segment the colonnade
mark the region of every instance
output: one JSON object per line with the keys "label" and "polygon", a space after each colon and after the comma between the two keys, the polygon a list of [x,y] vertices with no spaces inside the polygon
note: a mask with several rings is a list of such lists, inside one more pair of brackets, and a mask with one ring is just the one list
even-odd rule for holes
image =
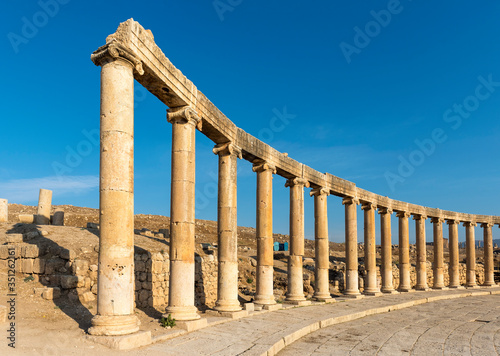
{"label": "colonnade", "polygon": [[[96,335],[123,335],[138,331],[139,322],[134,312],[134,191],[133,186],[134,78],[144,74],[141,60],[124,46],[112,39],[91,56],[95,64],[101,66],[100,227],[97,315],[93,318],[90,333]],[[345,207],[345,234],[346,262],[344,295],[348,297],[359,297],[357,208],[359,204],[364,214],[364,237],[366,277],[363,294],[393,293],[391,217],[394,212],[399,221],[399,292],[413,291],[410,281],[409,217],[413,215],[416,225],[417,249],[417,283],[415,289],[427,291],[426,260],[425,214],[399,210],[332,190],[326,182],[323,187],[300,176],[288,177],[285,186],[290,189],[290,253],[288,263],[288,286],[286,296],[286,302],[299,303],[305,300],[303,288],[304,224],[304,188],[312,187],[310,194],[314,198],[316,275],[314,299],[322,301],[330,300],[329,283],[329,254],[327,198],[332,193],[343,198],[342,203]],[[166,312],[179,321],[195,320],[200,317],[195,306],[195,130],[202,130],[202,114],[186,104],[168,109],[167,120],[172,126],[172,140],[170,226],[170,263],[169,296]],[[238,298],[237,219],[237,160],[243,158],[244,149],[230,141],[215,144],[213,151],[219,160],[218,218],[218,294],[215,310],[230,313],[242,310]],[[257,181],[256,227],[257,255],[255,304],[268,306],[276,303],[273,293],[273,226],[272,203],[273,175],[278,173],[274,162],[246,155],[245,159],[251,160]],[[458,226],[461,221],[466,228],[467,242],[467,287],[475,287],[475,221],[448,220],[450,245],[450,288],[458,288]],[[443,217],[429,216],[433,225],[434,259],[434,289],[443,289]],[[494,285],[493,272],[492,224],[481,222],[484,233],[485,285]],[[376,210],[380,216],[381,248],[381,286],[377,281],[375,222]]]}

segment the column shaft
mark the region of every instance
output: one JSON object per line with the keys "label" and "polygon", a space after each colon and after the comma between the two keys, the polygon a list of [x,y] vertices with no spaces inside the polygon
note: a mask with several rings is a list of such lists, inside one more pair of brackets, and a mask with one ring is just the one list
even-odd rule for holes
{"label": "column shaft", "polygon": [[276,304],[273,293],[273,240],[272,217],[272,181],[275,171],[275,167],[261,161],[259,161],[254,164],[253,170],[257,173],[257,217],[256,224],[257,246],[257,263],[256,286],[256,291],[254,303],[263,305]]}
{"label": "column shaft", "polygon": [[312,191],[310,194],[314,196],[315,230],[315,255],[316,259],[315,272],[315,289],[314,298],[317,300],[321,300],[330,299],[331,297],[329,290],[329,268],[330,264],[329,257],[328,221],[327,210],[327,196],[329,195],[329,191],[324,188],[319,188]]}
{"label": "column shaft", "polygon": [[426,216],[420,215],[414,215],[415,224],[416,228],[416,247],[417,251],[416,268],[417,283],[416,284],[415,289],[420,290],[425,290],[429,289],[427,281],[427,266],[426,245],[425,222]]}
{"label": "column shaft", "polygon": [[382,262],[381,269],[382,284],[381,291],[384,293],[390,293],[394,292],[393,280],[392,265],[392,247],[391,224],[391,218],[392,210],[387,208],[383,208],[379,210],[381,227],[381,258]]}
{"label": "column shaft", "polygon": [[364,233],[365,255],[364,259],[366,274],[364,285],[364,294],[375,294],[381,292],[377,285],[376,251],[375,236],[375,212],[376,206],[371,203],[362,204],[362,210],[364,210]]}
{"label": "column shaft", "polygon": [[0,222],[7,222],[8,220],[8,200],[6,199],[0,199]]}
{"label": "column shaft", "polygon": [[238,298],[238,264],[237,247],[238,243],[237,238],[237,159],[242,152],[230,143],[215,146],[214,153],[219,155],[218,207],[218,291],[216,305],[214,309],[225,312],[229,312],[242,310]]}
{"label": "column shaft", "polygon": [[443,258],[443,241],[442,224],[444,220],[441,218],[433,217],[431,221],[432,221],[433,225],[433,236],[434,252],[433,275],[433,289],[441,289],[445,288],[444,284],[443,265],[444,267]]}
{"label": "column shaft", "polygon": [[475,269],[475,262],[476,258],[475,253],[475,228],[476,224],[472,222],[465,222],[464,225],[466,228],[466,287],[473,288],[477,286],[476,280]]}
{"label": "column shaft", "polygon": [[456,288],[460,287],[459,264],[459,258],[458,235],[458,226],[460,222],[456,220],[448,220],[447,223],[449,226],[449,261],[449,288]]}
{"label": "column shaft", "polygon": [[52,191],[45,189],[40,189],[38,205],[37,210],[37,214],[35,217],[35,223],[43,225],[50,225],[50,218],[52,205]]}
{"label": "column shaft", "polygon": [[200,119],[192,109],[188,107],[168,109],[167,119],[172,125],[172,149],[170,225],[170,265],[169,300],[165,315],[171,314],[174,319],[182,321],[194,320],[200,317],[195,306],[195,262],[194,258],[195,246],[195,143],[196,127]]}
{"label": "column shaft", "polygon": [[483,229],[484,255],[484,284],[482,285],[488,286],[492,286],[496,285],[494,278],[494,263],[493,252],[492,229],[492,224],[484,223],[480,225]]}
{"label": "column shaft", "polygon": [[303,288],[303,266],[304,244],[304,187],[309,187],[309,182],[300,178],[288,179],[285,186],[290,188],[290,253],[288,261],[288,285],[286,297],[286,301],[301,301],[305,300]]}
{"label": "column shaft", "polygon": [[344,198],[343,203],[345,206],[345,226],[346,244],[345,242],[346,250],[346,284],[344,294],[349,295],[359,295],[358,272],[358,254],[357,231],[357,204],[359,204],[358,200],[353,198]]}
{"label": "column shaft", "polygon": [[410,272],[409,249],[409,230],[408,221],[409,213],[403,212],[398,212],[397,215],[399,219],[399,268],[400,280],[398,290],[401,292],[407,292],[411,290]]}

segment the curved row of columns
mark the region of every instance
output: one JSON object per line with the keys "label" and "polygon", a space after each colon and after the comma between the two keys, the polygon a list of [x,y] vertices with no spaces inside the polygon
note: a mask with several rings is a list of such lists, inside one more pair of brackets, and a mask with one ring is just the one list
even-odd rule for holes
{"label": "curved row of columns", "polygon": [[[91,335],[123,335],[138,331],[139,322],[134,313],[134,234],[133,189],[133,88],[134,74],[143,75],[141,63],[129,52],[118,43],[111,41],[92,54],[93,63],[101,66],[100,226],[101,226],[99,255],[97,315],[92,319]],[[169,302],[166,313],[178,320],[194,320],[200,317],[195,306],[194,284],[195,208],[195,128],[201,129],[201,118],[188,106],[168,109],[167,119],[172,125],[172,144]],[[219,246],[218,298],[214,309],[225,312],[233,312],[241,309],[238,299],[238,283],[236,199],[237,183],[236,164],[242,152],[231,142],[215,145],[214,152],[219,158],[218,229]],[[371,294],[394,292],[392,277],[391,208],[376,206],[370,202],[361,202],[364,213],[365,264],[367,275],[364,293]],[[273,287],[272,180],[277,168],[267,162],[257,159],[252,165],[257,177],[257,199],[256,230],[257,245],[256,304],[267,305],[275,304]],[[288,279],[287,302],[304,301],[302,268],[304,251],[304,189],[310,183],[298,176],[287,180],[286,187],[290,187],[290,255],[288,265]],[[310,194],[314,199],[316,262],[315,300],[330,300],[328,273],[329,263],[327,204],[328,188],[314,187]],[[342,202],[345,207],[346,274],[345,296],[359,296],[358,273],[357,206],[361,203],[357,198],[345,197]],[[400,278],[399,291],[410,291],[408,223],[409,212],[398,211]],[[442,218],[432,217],[434,228],[434,289],[445,288],[443,281],[443,253]],[[415,215],[417,234],[417,289],[427,289],[425,266],[425,215]],[[458,221],[450,221],[450,287],[458,288]],[[467,287],[476,287],[475,274],[474,222],[466,222],[467,248]],[[481,224],[484,229],[485,273],[485,285],[494,285],[491,224]],[[381,291],[377,284],[375,237],[375,209],[380,214],[382,244]]]}

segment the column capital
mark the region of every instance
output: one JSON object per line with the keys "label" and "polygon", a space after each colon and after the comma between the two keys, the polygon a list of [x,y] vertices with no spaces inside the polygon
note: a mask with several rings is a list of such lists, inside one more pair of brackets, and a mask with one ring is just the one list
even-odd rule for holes
{"label": "column capital", "polygon": [[202,127],[202,123],[201,119],[197,114],[191,107],[187,106],[178,107],[167,109],[167,121],[172,124],[174,123],[191,124],[195,126],[201,131]]}
{"label": "column capital", "polygon": [[368,210],[377,209],[377,208],[376,204],[375,204],[371,202],[365,202],[361,203],[361,209],[364,210]]}
{"label": "column capital", "polygon": [[460,220],[452,219],[447,219],[446,222],[448,225],[456,225],[454,224],[458,225],[460,224]]}
{"label": "column capital", "polygon": [[441,217],[431,217],[431,222],[434,223],[443,223],[444,221],[445,220]]}
{"label": "column capital", "polygon": [[220,144],[216,144],[213,149],[213,153],[217,155],[222,156],[234,155],[241,159],[242,159],[242,153],[241,148],[238,147],[231,142],[227,142],[227,143]]}
{"label": "column capital", "polygon": [[270,164],[263,160],[258,159],[253,162],[253,169],[252,167],[253,172],[260,172],[268,170],[272,170],[272,174],[276,174],[276,168],[274,165]]}
{"label": "column capital", "polygon": [[98,66],[101,66],[106,63],[119,59],[123,60],[131,64],[132,66],[138,74],[143,75],[144,71],[142,65],[142,61],[138,59],[135,55],[119,42],[113,39],[107,43],[99,48],[91,54],[91,59],[94,64]]}
{"label": "column capital", "polygon": [[413,220],[417,221],[418,220],[426,220],[427,218],[427,216],[423,214],[412,214],[413,216]]}
{"label": "column capital", "polygon": [[481,226],[483,228],[490,228],[494,226],[494,225],[495,224],[491,223],[487,222],[489,223],[481,223],[480,227]]}
{"label": "column capital", "polygon": [[389,214],[389,215],[393,213],[393,212],[392,208],[384,207],[378,207],[378,213],[381,214]]}
{"label": "column capital", "polygon": [[309,181],[303,178],[297,177],[288,179],[287,180],[285,184],[285,187],[301,186],[301,188],[306,187],[307,189],[310,185]]}
{"label": "column capital", "polygon": [[468,227],[473,227],[477,226],[477,223],[476,222],[466,221],[464,223],[463,221],[463,226]]}
{"label": "column capital", "polygon": [[310,196],[319,196],[323,195],[328,196],[330,195],[330,190],[327,188],[323,187],[319,187],[317,188],[313,188],[310,192]]}
{"label": "column capital", "polygon": [[411,214],[409,212],[403,211],[398,211],[396,214],[397,217],[400,218],[408,218]]}
{"label": "column capital", "polygon": [[344,197],[342,201],[342,204],[345,205],[349,205],[353,204],[358,205],[360,204],[359,199],[354,197]]}

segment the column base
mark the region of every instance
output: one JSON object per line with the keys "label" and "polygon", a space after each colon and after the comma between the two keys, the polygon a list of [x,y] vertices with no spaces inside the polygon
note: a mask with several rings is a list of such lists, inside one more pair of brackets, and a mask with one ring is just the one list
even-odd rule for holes
{"label": "column base", "polygon": [[447,290],[450,288],[443,286],[434,286],[433,285],[432,290]]}
{"label": "column base", "polygon": [[318,302],[323,302],[327,304],[336,302],[336,299],[331,297],[313,297],[314,300]]}
{"label": "column base", "polygon": [[170,313],[172,318],[177,320],[178,321],[188,321],[200,319],[200,316],[196,307],[192,306],[168,306],[165,311],[166,312],[162,316],[166,318]]}
{"label": "column base", "polygon": [[368,296],[379,296],[383,294],[383,293],[379,291],[375,292],[369,292],[371,291],[365,292],[364,290],[363,295]]}
{"label": "column base", "polygon": [[287,304],[289,304],[299,306],[311,305],[309,304],[313,303],[309,300],[286,300],[282,303]]}
{"label": "column base", "polygon": [[498,285],[494,282],[486,282],[484,283],[480,286],[487,287],[495,287]]}
{"label": "column base", "polygon": [[381,292],[384,294],[398,294],[400,293],[393,288],[386,288],[384,289],[385,288],[381,289]]}
{"label": "column base", "polygon": [[115,315],[111,316],[101,315],[95,315],[92,319],[91,324],[92,326],[88,329],[88,333],[95,336],[117,336],[131,334],[137,332],[139,329],[140,322],[136,315]]}
{"label": "column base", "polygon": [[331,295],[329,293],[319,294],[320,293],[313,295],[313,299],[317,301],[324,301],[329,299],[333,299]]}
{"label": "column base", "polygon": [[273,295],[270,296],[266,295],[258,295],[254,297],[254,299],[253,303],[259,305],[272,305],[276,304],[276,302]]}
{"label": "column base", "polygon": [[285,300],[285,302],[297,302],[304,301],[306,300],[305,296],[300,294],[296,295],[287,294]]}
{"label": "column base", "polygon": [[448,286],[449,289],[465,289],[465,287],[460,285],[456,286]]}
{"label": "column base", "polygon": [[411,293],[416,292],[416,290],[411,288],[412,287],[402,287],[398,288],[398,290],[400,293]]}
{"label": "column base", "polygon": [[345,298],[358,299],[364,298],[364,294],[363,296],[359,291],[355,292],[350,291],[346,291],[343,293],[343,297]]}
{"label": "column base", "polygon": [[476,289],[480,288],[480,286],[476,284],[472,285],[465,285],[465,288],[468,289]]}
{"label": "column base", "polygon": [[218,301],[217,300],[216,305],[213,309],[218,311],[221,312],[234,312],[242,310],[242,308],[237,300],[233,301]]}
{"label": "column base", "polygon": [[427,285],[416,285],[415,288],[415,290],[420,291],[426,291],[430,290],[430,287]]}

